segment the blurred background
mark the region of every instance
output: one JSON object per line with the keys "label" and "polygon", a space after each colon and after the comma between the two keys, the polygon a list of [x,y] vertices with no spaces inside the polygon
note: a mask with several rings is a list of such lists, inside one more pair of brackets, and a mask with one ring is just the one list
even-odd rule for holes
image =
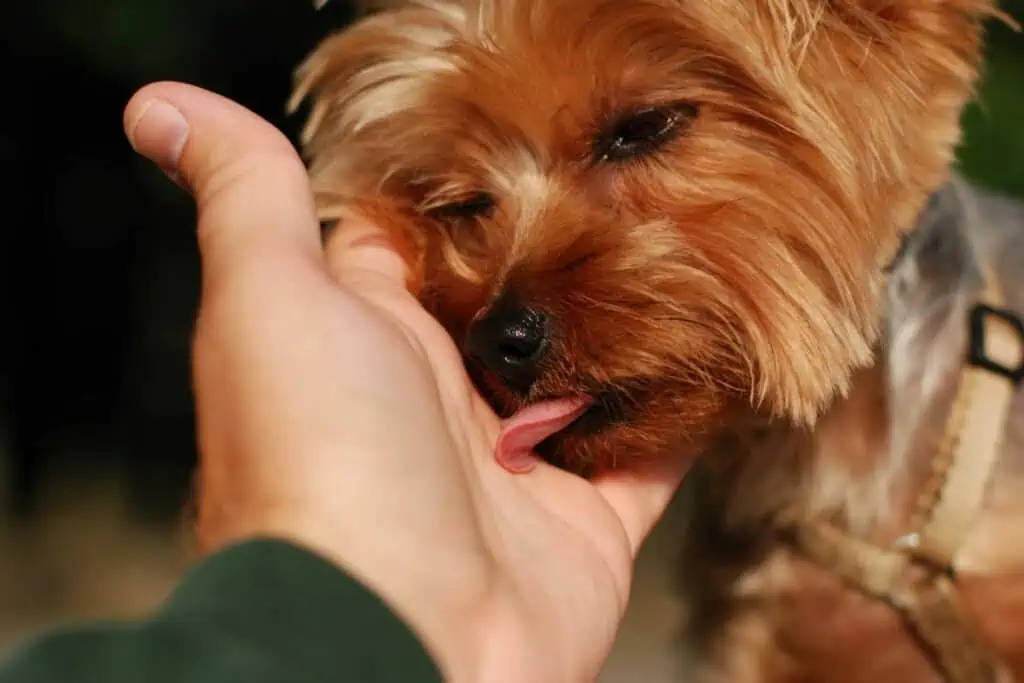
{"label": "blurred background", "polygon": [[[199,287],[190,199],[129,149],[121,129],[121,109],[136,88],[157,78],[190,81],[239,101],[281,127],[294,140],[300,121],[283,115],[293,68],[322,36],[352,19],[347,0],[333,0],[318,14],[306,0],[9,0],[0,4],[0,62],[4,75],[0,111],[0,158],[9,177],[0,191],[7,213],[0,223],[0,584],[0,648],[66,619],[131,616],[144,613],[164,597],[188,561],[180,513],[195,455],[188,363],[189,337]],[[966,138],[959,158],[966,175],[985,185],[1024,196],[1024,37],[996,24],[989,34],[988,71],[977,103],[965,114]],[[1004,11],[1024,22],[1024,0],[1003,0]],[[645,616],[641,590],[631,620],[648,624],[665,616]],[[622,648],[640,659],[651,657],[627,642]],[[635,680],[637,670],[607,679]]]}

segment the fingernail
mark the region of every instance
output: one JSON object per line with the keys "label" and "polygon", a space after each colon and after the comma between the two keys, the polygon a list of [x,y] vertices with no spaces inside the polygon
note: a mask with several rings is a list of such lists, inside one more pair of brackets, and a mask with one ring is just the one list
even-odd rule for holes
{"label": "fingernail", "polygon": [[134,150],[149,159],[174,179],[177,173],[181,156],[189,135],[189,127],[187,121],[178,109],[163,100],[153,99],[142,105],[138,113],[128,127],[127,135]]}

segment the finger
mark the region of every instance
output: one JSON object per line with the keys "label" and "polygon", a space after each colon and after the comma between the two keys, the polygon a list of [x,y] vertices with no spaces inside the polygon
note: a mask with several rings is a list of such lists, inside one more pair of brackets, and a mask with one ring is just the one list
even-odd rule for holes
{"label": "finger", "polygon": [[377,224],[360,215],[350,214],[340,220],[329,234],[325,244],[326,257],[331,274],[340,282],[404,287],[407,276],[406,262],[398,248],[387,232]]}
{"label": "finger", "polygon": [[692,464],[692,460],[680,458],[663,458],[638,468],[617,470],[596,477],[592,483],[598,490],[617,514],[630,541],[634,554],[638,552],[642,544],[664,513],[679,487],[683,478]]}
{"label": "finger", "polygon": [[146,86],[135,94],[124,109],[125,132],[135,150],[181,181],[195,197],[199,214],[199,241],[205,276],[218,274],[224,269],[295,256],[322,261],[319,227],[307,176],[302,160],[284,135],[265,120],[236,103],[202,89],[179,83],[164,82]]}

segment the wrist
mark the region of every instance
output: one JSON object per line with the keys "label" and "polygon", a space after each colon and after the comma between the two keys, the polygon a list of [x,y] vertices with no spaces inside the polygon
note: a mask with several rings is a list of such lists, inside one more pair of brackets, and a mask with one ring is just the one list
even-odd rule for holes
{"label": "wrist", "polygon": [[441,671],[445,681],[456,683],[563,683],[576,679],[563,675],[562,663],[539,656],[538,647],[544,638],[537,632],[544,619],[529,619],[524,616],[523,603],[501,578],[497,565],[475,557],[463,557],[447,561],[434,552],[434,561],[416,562],[361,556],[334,546],[327,547],[305,540],[305,547],[319,554],[374,593],[415,635]]}
{"label": "wrist", "polygon": [[499,599],[494,564],[475,557],[446,561],[443,556],[432,562],[413,562],[386,556],[375,532],[371,538],[360,540],[349,537],[338,527],[318,532],[319,524],[295,520],[292,514],[241,515],[248,522],[243,526],[223,523],[223,518],[215,526],[209,517],[198,525],[201,553],[208,554],[249,540],[277,539],[295,546],[325,561],[375,594],[394,615],[412,631],[443,674],[444,680],[456,683],[502,683],[506,680],[521,683],[522,678],[506,678],[494,661],[506,655],[492,645],[498,622],[510,620],[500,618]]}
{"label": "wrist", "polygon": [[494,644],[504,639],[500,606],[504,601],[499,598],[499,582],[494,580],[496,573],[489,567],[484,571],[465,571],[465,565],[476,565],[477,560],[448,562],[435,554],[433,561],[413,563],[398,561],[383,563],[355,559],[347,554],[335,557],[335,563],[373,592],[412,630],[441,670],[445,681],[456,683],[522,683],[523,678],[506,678],[495,664],[497,649]]}
{"label": "wrist", "polygon": [[[249,540],[280,539],[320,558],[373,592],[413,633],[441,671],[445,680],[454,683],[522,683],[563,683],[578,680],[542,632],[544,621],[541,614],[531,618],[521,592],[503,578],[495,559],[480,552],[459,552],[448,558],[434,546],[432,550],[420,549],[415,558],[394,556],[395,543],[381,544],[377,532],[369,529],[370,535],[349,534],[337,523],[321,529],[322,523],[296,518],[294,514],[240,514],[236,509],[232,515],[201,515],[196,532],[203,555]],[[431,554],[434,561],[421,560]]]}

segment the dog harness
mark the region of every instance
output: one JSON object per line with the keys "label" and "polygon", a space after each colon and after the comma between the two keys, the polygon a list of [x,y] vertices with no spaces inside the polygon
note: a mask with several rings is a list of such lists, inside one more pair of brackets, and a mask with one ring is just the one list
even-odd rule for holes
{"label": "dog harness", "polygon": [[909,532],[886,548],[855,537],[824,521],[798,527],[792,533],[796,550],[868,596],[885,601],[900,614],[946,683],[996,683],[1002,675],[1001,663],[978,638],[956,597],[956,555],[981,511],[990,479],[1001,454],[1005,426],[1014,394],[1024,379],[1024,321],[1005,307],[1003,292],[994,273],[984,270],[984,289],[967,313],[968,346],[951,412],[931,463],[931,475],[917,501]]}

